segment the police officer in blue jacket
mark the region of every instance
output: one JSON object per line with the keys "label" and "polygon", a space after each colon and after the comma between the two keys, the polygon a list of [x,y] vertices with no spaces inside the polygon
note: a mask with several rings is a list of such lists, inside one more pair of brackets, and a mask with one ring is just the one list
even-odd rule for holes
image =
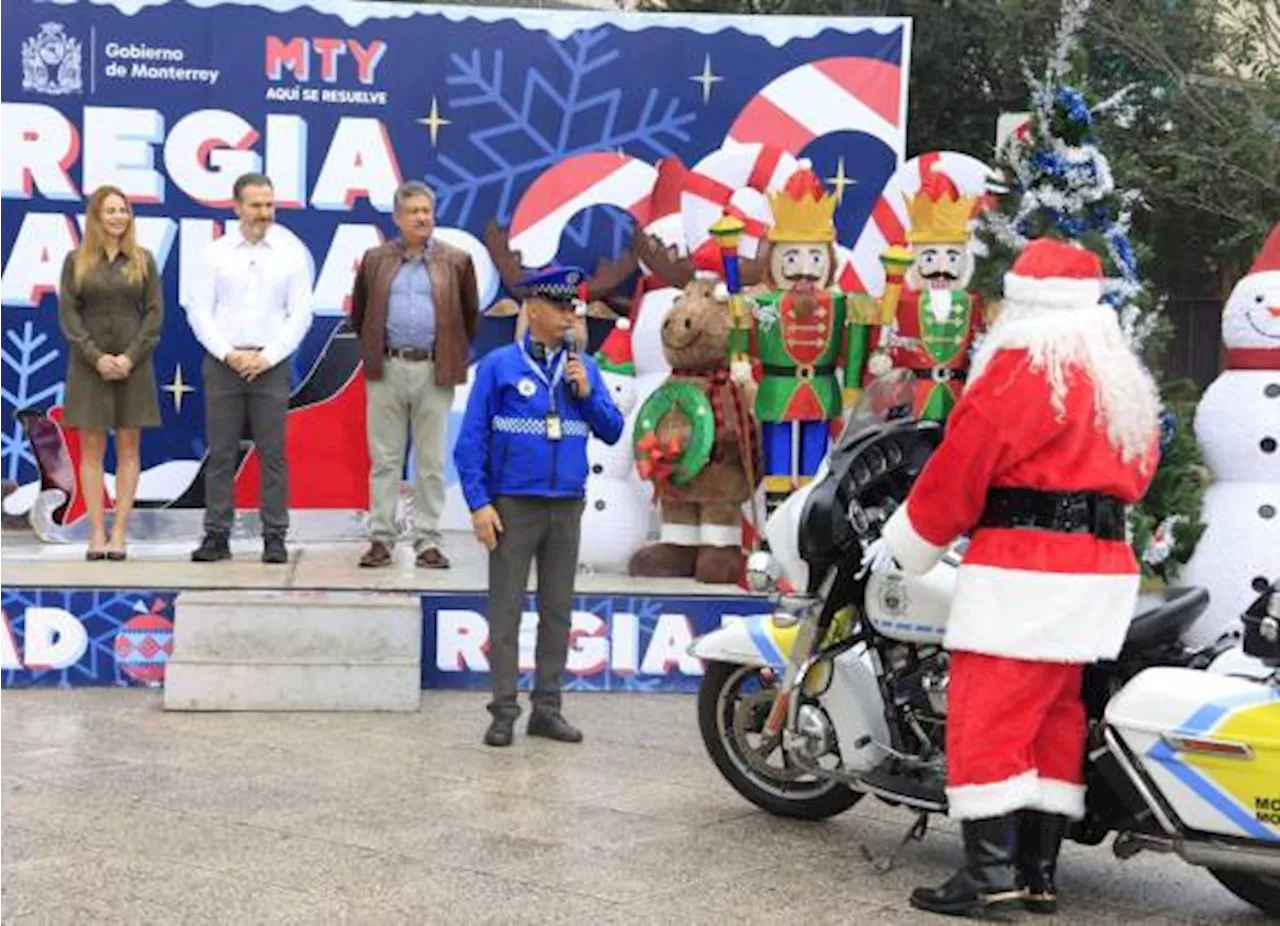
{"label": "police officer in blue jacket", "polygon": [[493,688],[492,721],[483,740],[489,746],[510,746],[517,716],[518,634],[531,563],[536,558],[539,623],[536,651],[536,674],[527,734],[578,743],[583,735],[561,715],[561,677],[566,661],[588,465],[586,444],[591,434],[612,445],[620,438],[625,423],[592,359],[578,353],[572,341],[580,286],[587,274],[577,267],[562,267],[525,278],[520,284],[529,330],[519,341],[491,352],[479,364],[453,456],[478,540],[489,550],[489,655]]}

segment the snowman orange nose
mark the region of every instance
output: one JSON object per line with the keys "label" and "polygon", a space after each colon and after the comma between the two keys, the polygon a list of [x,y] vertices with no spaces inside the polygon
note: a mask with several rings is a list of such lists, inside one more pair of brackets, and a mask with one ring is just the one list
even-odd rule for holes
{"label": "snowman orange nose", "polygon": [[1269,307],[1269,312],[1273,318],[1280,318],[1280,306],[1276,306],[1274,307]]}

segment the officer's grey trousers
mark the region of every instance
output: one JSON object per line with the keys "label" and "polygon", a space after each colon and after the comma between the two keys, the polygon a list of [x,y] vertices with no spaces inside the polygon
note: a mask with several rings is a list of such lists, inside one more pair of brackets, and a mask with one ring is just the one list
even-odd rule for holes
{"label": "officer's grey trousers", "polygon": [[536,667],[532,701],[534,710],[560,711],[561,676],[566,662],[584,501],[580,499],[556,499],[500,495],[494,502],[504,529],[489,557],[489,657],[494,696],[488,710],[495,716],[517,717],[521,711],[517,703],[519,632],[531,563],[537,561],[537,602],[539,618],[535,661]]}

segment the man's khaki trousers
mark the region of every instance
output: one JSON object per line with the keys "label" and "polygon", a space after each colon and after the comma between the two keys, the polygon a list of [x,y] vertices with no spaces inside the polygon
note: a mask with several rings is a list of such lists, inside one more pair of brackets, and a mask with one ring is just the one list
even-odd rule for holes
{"label": "man's khaki trousers", "polygon": [[449,417],[454,397],[454,387],[442,388],[435,383],[435,364],[431,361],[412,361],[389,356],[384,359],[382,379],[367,381],[367,432],[371,463],[370,480],[371,538],[393,547],[399,533],[395,517],[410,429],[414,451],[415,474],[413,502],[412,541],[416,552],[441,545],[439,526],[445,501],[444,456]]}

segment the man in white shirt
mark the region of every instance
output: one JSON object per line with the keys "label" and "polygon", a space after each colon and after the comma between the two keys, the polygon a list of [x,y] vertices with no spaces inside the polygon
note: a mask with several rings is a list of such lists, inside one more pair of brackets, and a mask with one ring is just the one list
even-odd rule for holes
{"label": "man in white shirt", "polygon": [[274,225],[274,192],[268,176],[253,173],[240,176],[233,185],[234,209],[240,224],[207,247],[187,315],[194,333],[207,352],[203,367],[208,458],[205,470],[205,537],[191,560],[206,563],[230,558],[229,537],[234,520],[233,483],[246,419],[259,457],[261,473],[260,513],[264,542],[263,563],[285,563],[288,559],[284,541],[289,526],[285,448],[285,424],[290,388],[290,357],[298,348],[312,321],[310,277],[304,253]]}

